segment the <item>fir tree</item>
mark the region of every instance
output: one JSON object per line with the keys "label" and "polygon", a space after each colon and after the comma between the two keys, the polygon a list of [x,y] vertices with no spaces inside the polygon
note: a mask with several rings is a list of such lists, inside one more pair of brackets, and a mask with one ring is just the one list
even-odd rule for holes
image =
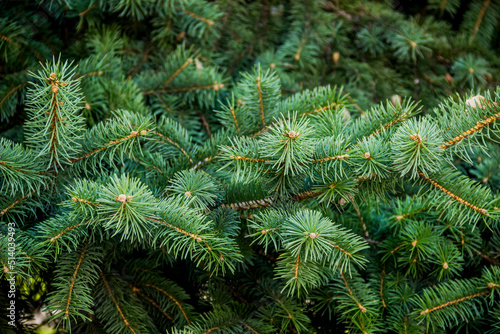
{"label": "fir tree", "polygon": [[[0,322],[7,332],[33,332],[32,314],[39,309],[49,314],[45,321],[62,333],[324,333],[344,331],[366,333],[498,332],[500,319],[500,136],[500,89],[492,83],[498,72],[494,42],[497,38],[498,1],[477,1],[465,6],[458,1],[430,1],[425,7],[429,14],[410,18],[378,2],[323,2],[157,1],[115,1],[109,2],[67,1],[26,3],[21,11],[6,6],[1,15],[0,47],[2,51],[0,167],[0,283],[7,292],[10,278],[17,279],[16,316],[13,327],[3,315]],[[448,15],[460,16],[458,27],[450,27]],[[1,293],[2,304],[10,302],[7,293]],[[76,33],[65,37],[65,28]],[[56,48],[63,54],[51,57]]]}

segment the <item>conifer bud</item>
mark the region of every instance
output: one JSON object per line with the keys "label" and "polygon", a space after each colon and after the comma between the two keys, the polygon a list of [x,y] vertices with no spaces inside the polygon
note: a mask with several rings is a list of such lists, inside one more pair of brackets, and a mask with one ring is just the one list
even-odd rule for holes
{"label": "conifer bud", "polygon": [[52,92],[55,94],[59,93],[58,92],[58,86],[57,85],[53,85],[52,88]]}
{"label": "conifer bud", "polygon": [[143,130],[139,133],[141,133],[141,135],[146,135],[147,134],[147,130]]}
{"label": "conifer bud", "polygon": [[133,136],[137,136],[138,132],[136,131],[131,131],[130,135]]}
{"label": "conifer bud", "polygon": [[468,70],[470,74],[473,74],[474,73],[474,69],[473,68],[469,68],[469,70]]}
{"label": "conifer bud", "polygon": [[370,153],[369,152],[365,152],[364,155],[364,156],[366,159],[370,159],[371,157]]}
{"label": "conifer bud", "polygon": [[400,95],[395,94],[391,96],[391,101],[394,106],[400,106],[401,104],[402,99]]}
{"label": "conifer bud", "polygon": [[312,240],[313,239],[317,237],[319,235],[315,233],[310,233],[309,236]]}
{"label": "conifer bud", "polygon": [[[204,70],[203,69],[203,65],[199,59],[197,58],[195,58],[195,66],[198,71]],[[192,58],[190,58],[186,61],[190,64],[193,61]]]}
{"label": "conifer bud", "polygon": [[443,268],[446,270],[447,270],[449,266],[448,265],[445,261],[443,264]]}
{"label": "conifer bud", "polygon": [[89,103],[85,102],[85,108],[88,110],[90,110],[91,106],[90,107]]}
{"label": "conifer bud", "polygon": [[411,243],[414,248],[417,244],[417,240],[415,240]]}
{"label": "conifer bud", "polygon": [[192,193],[190,192],[192,191],[187,191],[186,193],[185,191],[185,196],[188,197],[190,197]]}
{"label": "conifer bud", "polygon": [[343,198],[341,198],[339,202],[340,207],[341,206],[344,206],[346,204],[346,200]]}
{"label": "conifer bud", "polygon": [[486,99],[481,95],[477,95],[473,97],[467,100],[466,99],[466,104],[471,107],[475,109],[478,107],[482,109],[483,108],[483,104]]}
{"label": "conifer bud", "polygon": [[299,136],[299,133],[294,132],[296,131],[290,130],[287,134],[288,137],[290,138],[294,138]]}
{"label": "conifer bud", "polygon": [[410,41],[410,44],[412,48],[416,48],[417,47],[417,43],[413,42],[415,41]]}
{"label": "conifer bud", "polygon": [[50,77],[50,79],[54,80],[56,77],[56,73],[51,73],[49,77]]}
{"label": "conifer bud", "polygon": [[403,219],[404,217],[402,215],[398,215],[396,218],[397,221],[399,221]]}
{"label": "conifer bud", "polygon": [[410,135],[410,139],[414,140],[415,142],[416,140],[419,145],[422,141],[422,139],[420,135],[418,134],[413,134],[415,135]]}
{"label": "conifer bud", "polygon": [[338,52],[334,52],[332,56],[332,57],[334,64],[338,64],[336,63],[338,62],[340,57],[340,53],[337,51]]}
{"label": "conifer bud", "polygon": [[274,69],[275,68],[275,64],[273,63],[271,63],[270,66],[271,69]]}
{"label": "conifer bud", "polygon": [[123,194],[120,194],[120,195],[116,197],[116,200],[122,203],[125,203],[127,200],[127,195]]}

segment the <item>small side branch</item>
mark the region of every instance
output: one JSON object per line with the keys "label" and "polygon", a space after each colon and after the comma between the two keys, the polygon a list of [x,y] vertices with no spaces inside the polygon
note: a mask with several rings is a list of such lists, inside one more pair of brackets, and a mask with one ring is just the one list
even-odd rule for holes
{"label": "small side branch", "polygon": [[51,238],[50,241],[51,242],[53,243],[54,242],[59,238],[70,231],[80,226],[83,223],[79,223],[74,225],[73,225],[69,227],[54,237]]}
{"label": "small side branch", "polygon": [[37,190],[34,190],[26,194],[22,197],[13,202],[12,204],[5,208],[1,211],[0,212],[0,216],[4,215],[10,210],[25,199],[34,194]]}
{"label": "small side branch", "polygon": [[198,242],[202,242],[203,240],[202,238],[197,235],[181,229],[176,226],[173,225],[161,220],[146,217],[146,219],[150,220],[163,225],[167,226],[172,229],[189,237],[197,241]]}
{"label": "small side branch", "polygon": [[192,58],[188,58],[188,59],[179,69],[175,71],[165,83],[164,86],[164,88],[168,86],[173,80],[176,77],[190,64],[191,64],[193,60]]}
{"label": "small side branch", "polygon": [[230,156],[231,159],[236,160],[243,160],[253,162],[261,162],[266,163],[264,162],[269,162],[269,160],[256,158],[251,158],[240,156]]}
{"label": "small side branch", "polygon": [[259,98],[260,109],[261,115],[262,124],[265,126],[265,119],[264,110],[262,93],[261,88],[261,81],[260,77],[257,77],[256,79],[258,92]]}
{"label": "small side branch", "polygon": [[262,199],[244,202],[225,204],[222,205],[223,208],[228,207],[233,209],[236,211],[240,211],[252,209],[264,208],[272,205],[273,203],[271,198],[264,198],[266,199]]}
{"label": "small side branch", "polygon": [[345,154],[343,155],[333,156],[331,157],[321,158],[314,160],[308,164],[311,164],[328,161],[337,160],[345,160],[349,158],[350,157],[349,154]]}
{"label": "small side branch", "polygon": [[140,285],[147,287],[149,287],[155,289],[160,292],[167,296],[167,297],[173,301],[180,310],[186,320],[189,326],[191,324],[188,318],[186,313],[183,308],[180,302],[167,292],[163,289],[157,286],[151,284],[145,283]]}
{"label": "small side branch", "polygon": [[298,278],[298,274],[300,261],[299,262],[300,258],[300,252],[299,254],[298,252],[296,261],[295,266],[295,271],[294,278],[296,279]]}
{"label": "small side branch", "polygon": [[0,106],[6,101],[8,97],[18,90],[28,85],[28,83],[27,82],[18,85],[10,90],[4,97],[0,102]]}
{"label": "small side branch", "polygon": [[160,133],[156,132],[155,133],[156,135],[163,139],[167,141],[178,149],[182,154],[186,156],[191,163],[193,163],[193,161],[189,154],[177,143],[170,138]]}
{"label": "small side branch", "polygon": [[489,290],[486,290],[470,295],[460,298],[441,304],[430,309],[426,309],[420,312],[421,315],[425,315],[448,306],[467,300],[479,297],[487,294],[491,291]]}
{"label": "small side branch", "polygon": [[386,308],[387,306],[384,299],[383,294],[383,287],[385,272],[385,264],[381,273],[380,291],[380,294],[383,307]]}
{"label": "small side branch", "polygon": [[78,261],[77,264],[76,268],[71,279],[70,289],[69,290],[67,302],[65,312],[64,311],[66,319],[68,317],[71,300],[75,282],[76,282],[77,275],[82,262],[86,252],[88,248],[88,243],[87,243],[84,248]]}
{"label": "small side branch", "polygon": [[472,40],[474,40],[478,32],[482,21],[487,9],[489,6],[491,2],[491,0],[485,0],[480,11],[474,26],[473,33],[471,37]]}
{"label": "small side branch", "polygon": [[141,136],[141,135],[145,135],[151,130],[143,130],[139,132],[137,131],[133,131],[127,136],[114,141],[110,141],[107,145],[104,146],[94,150],[79,157],[75,158],[71,160],[71,163],[73,163],[105,150],[113,146],[114,145],[119,144],[129,139]]}
{"label": "small side branch", "polygon": [[498,113],[486,119],[487,120],[477,122],[476,126],[475,126],[449,141],[442,145],[441,146],[442,149],[446,149],[454,145],[464,139],[470,136],[476,132],[487,126],[497,120],[500,119],[500,113]]}
{"label": "small side branch", "polygon": [[231,105],[230,109],[233,119],[234,120],[237,131],[240,132],[239,124],[238,123],[235,113],[234,109]]}
{"label": "small side branch", "polygon": [[472,204],[456,195],[452,193],[442,186],[435,181],[430,178],[425,176],[421,171],[418,171],[418,174],[427,181],[438,189],[440,190],[457,201],[483,215],[489,215],[488,211],[486,209],[478,207]]}
{"label": "small side branch", "polygon": [[127,328],[129,328],[132,332],[133,334],[137,334],[135,330],[131,327],[123,312],[120,307],[111,290],[107,281],[104,276],[103,272],[101,271],[99,271],[99,273],[111,298],[117,309],[119,313]]}
{"label": "small side branch", "polygon": [[366,313],[366,309],[357,299],[354,295],[350,287],[349,286],[347,281],[343,273],[340,271],[341,276],[347,289],[349,294],[352,298],[358,307],[361,311],[361,312]]}
{"label": "small side branch", "polygon": [[177,89],[167,90],[164,92],[171,93],[175,93],[200,90],[205,90],[212,89],[216,91],[223,88],[224,86],[224,84],[219,84],[216,82],[212,85],[208,85],[192,87],[182,88]]}
{"label": "small side branch", "polygon": [[197,14],[190,11],[184,9],[183,12],[195,18],[196,19],[201,21],[211,26],[215,25],[213,21],[203,17]]}
{"label": "small side branch", "polygon": [[153,299],[147,296],[144,293],[143,294],[139,288],[131,285],[129,287],[131,288],[134,294],[137,294],[154,306],[157,309],[172,322],[175,323],[175,321],[173,317],[162,309]]}

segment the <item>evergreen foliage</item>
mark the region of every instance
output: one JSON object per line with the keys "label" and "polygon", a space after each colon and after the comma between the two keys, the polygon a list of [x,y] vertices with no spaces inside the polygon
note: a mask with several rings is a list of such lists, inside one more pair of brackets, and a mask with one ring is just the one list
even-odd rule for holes
{"label": "evergreen foliage", "polygon": [[[44,321],[61,333],[338,333],[386,333],[499,332],[500,312],[500,88],[493,82],[498,76],[498,1],[432,1],[420,8],[428,14],[404,16],[415,8],[392,9],[386,1],[203,1],[68,1],[0,3],[0,100],[0,272],[2,289],[8,290],[10,277],[16,277],[16,318],[12,326],[3,314],[0,323],[6,332],[34,333],[33,313],[42,310],[49,315]],[[2,305],[10,302],[5,291],[0,297]]]}

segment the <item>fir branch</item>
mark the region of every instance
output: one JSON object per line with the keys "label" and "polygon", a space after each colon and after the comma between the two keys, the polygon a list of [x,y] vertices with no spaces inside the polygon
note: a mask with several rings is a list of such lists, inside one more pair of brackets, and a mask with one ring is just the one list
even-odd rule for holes
{"label": "fir branch", "polygon": [[76,75],[72,78],[75,79],[88,77],[95,76],[101,76],[105,73],[102,71],[94,71],[92,72],[88,72],[83,74],[79,73],[75,74]]}
{"label": "fir branch", "polygon": [[8,37],[2,34],[0,34],[0,39],[4,40],[5,41],[10,43],[11,41],[12,40]]}
{"label": "fir branch", "polygon": [[0,102],[0,107],[8,98],[8,97],[18,90],[28,85],[30,83],[26,82],[21,84],[20,84],[11,89],[2,99]]}
{"label": "fir branch", "polygon": [[192,12],[185,9],[184,8],[183,12],[195,18],[196,19],[201,21],[211,26],[215,25],[213,21],[203,17],[197,14]]}
{"label": "fir branch", "polygon": [[353,256],[353,254],[347,251],[333,242],[332,241],[328,241],[329,244],[341,252],[349,258],[352,258]]}
{"label": "fir branch", "polygon": [[154,301],[154,300],[143,293],[141,291],[138,287],[133,285],[129,285],[129,286],[134,294],[134,295],[137,294],[147,301],[157,309],[166,317],[175,324],[175,321],[173,317],[162,309],[160,305]]}
{"label": "fir branch", "polygon": [[159,287],[152,284],[146,283],[139,283],[143,286],[148,287],[155,289],[160,292],[166,296],[174,302],[181,312],[183,316],[186,320],[188,325],[190,325],[191,324],[189,319],[184,309],[179,301],[173,297],[173,296],[163,289]]}
{"label": "fir branch", "polygon": [[298,278],[299,268],[300,253],[297,253],[297,256],[295,264],[295,268],[294,279],[297,279]]}
{"label": "fir branch", "polygon": [[99,273],[109,295],[119,314],[127,328],[131,330],[133,334],[137,334],[137,333],[131,326],[129,322],[126,318],[114,295],[112,292],[107,280],[106,279],[102,271],[100,270],[99,269]]}
{"label": "fir branch", "polygon": [[79,259],[78,260],[75,270],[71,279],[71,283],[69,289],[68,297],[67,299],[66,308],[64,312],[66,319],[68,316],[70,311],[69,309],[70,307],[73,290],[76,280],[79,269],[89,245],[90,244],[86,243],[82,251]]}
{"label": "fir branch", "polygon": [[[347,290],[349,294],[358,307],[361,311],[362,313],[366,313],[367,312],[366,308],[362,305],[354,295],[350,287],[349,286],[344,274],[343,274],[341,270],[340,270],[340,274]],[[340,269],[340,267],[338,268]]]}
{"label": "fir branch", "polygon": [[260,76],[257,76],[256,79],[258,93],[260,109],[262,123],[265,127],[265,119],[263,102],[262,95],[261,85],[261,81]]}
{"label": "fir branch", "polygon": [[134,157],[131,155],[129,155],[129,158],[143,167],[149,170],[153,170],[161,174],[165,174],[165,172],[159,168],[155,166],[151,165],[148,165],[136,157]]}
{"label": "fir branch", "polygon": [[16,200],[8,206],[0,211],[0,216],[4,215],[10,210],[27,198],[31,196],[37,192],[39,190],[35,189],[30,192],[27,193],[20,198]]}
{"label": "fir branch", "polygon": [[468,130],[445,143],[445,144],[441,145],[441,148],[446,149],[458,143],[462,140],[472,135],[483,128],[491,124],[497,120],[500,119],[500,113],[498,113],[487,118],[483,121],[479,121],[476,125]]}
{"label": "fir branch", "polygon": [[254,209],[263,208],[271,206],[273,203],[272,198],[265,198],[263,199],[254,200],[236,203],[231,203],[220,205],[224,208],[228,207],[233,209],[237,211],[240,211]]}
{"label": "fir branch", "polygon": [[169,137],[158,132],[155,132],[155,136],[156,135],[165,140],[171,144],[175,147],[192,163],[194,163],[193,159],[191,157],[187,152],[187,151],[180,146],[179,143],[176,142]]}
{"label": "fir branch", "polygon": [[234,109],[231,105],[230,109],[235,125],[238,132],[240,132],[240,130],[237,119],[236,118],[235,111],[234,113]]}
{"label": "fir branch", "polygon": [[421,177],[427,181],[435,187],[457,201],[466,206],[474,210],[482,215],[489,215],[488,211],[485,209],[472,204],[458,196],[454,194],[438,183],[429,177],[425,176],[421,171],[418,171],[418,173]]}
{"label": "fir branch", "polygon": [[433,307],[429,309],[429,308],[425,309],[420,312],[420,315],[425,315],[427,314],[451,305],[462,302],[467,300],[476,298],[487,294],[490,293],[490,290],[483,290],[483,291],[470,295],[466,296],[453,300],[447,302]]}
{"label": "fir branch", "polygon": [[83,118],[80,113],[80,108],[82,100],[82,95],[79,81],[71,79],[76,69],[67,62],[63,63],[54,59],[51,63],[43,66],[43,71],[31,74],[36,80],[28,90],[28,105],[29,119],[26,123],[26,139],[29,148],[34,149],[45,161],[46,169],[51,170],[57,175],[59,169],[76,155],[81,146],[80,139],[83,133]]}
{"label": "fir branch", "polygon": [[49,292],[48,303],[44,310],[53,314],[47,321],[52,321],[62,317],[61,323],[71,332],[71,328],[72,322],[78,318],[84,321],[88,321],[93,313],[92,307],[94,302],[92,294],[92,287],[98,279],[98,264],[101,260],[101,249],[97,246],[86,243],[85,245],[79,246],[76,252],[67,253],[62,255],[54,272],[55,279],[54,286],[59,287]]}
{"label": "fir branch", "polygon": [[309,162],[309,164],[313,164],[323,162],[335,160],[344,160],[349,158],[351,156],[348,154],[344,154],[342,155],[333,156],[329,157],[321,158]]}
{"label": "fir branch", "polygon": [[237,160],[242,160],[252,162],[260,162],[265,163],[271,161],[267,159],[251,158],[246,157],[242,156],[229,156],[230,159]]}
{"label": "fir branch", "polygon": [[52,243],[56,241],[61,237],[65,235],[65,234],[78,227],[81,225],[82,225],[82,223],[78,223],[71,226],[70,226],[63,231],[57,235],[51,238],[50,241]]}
{"label": "fir branch", "polygon": [[[178,89],[164,90],[167,93],[176,93],[192,91],[203,90],[212,90],[217,91],[223,88],[225,85],[221,83],[219,85],[216,81],[213,85],[207,85],[191,87],[179,88]],[[147,94],[148,92],[144,93]]]}
{"label": "fir branch", "polygon": [[146,130],[136,131],[131,131],[130,134],[124,137],[120,138],[119,139],[110,141],[109,143],[90,152],[84,154],[78,157],[71,159],[70,162],[73,163],[94,155],[102,151],[106,150],[124,142],[130,139],[132,139],[137,138],[141,136],[145,136],[152,130],[148,129],[144,129]]}
{"label": "fir branch", "polygon": [[307,199],[313,198],[318,196],[322,194],[324,192],[320,191],[305,191],[297,194],[293,194],[292,196],[295,200],[300,201]]}
{"label": "fir branch", "polygon": [[[298,47],[297,51],[294,56],[295,61],[299,61],[300,59],[302,50],[304,45],[306,41],[306,34],[303,34],[305,35],[301,38],[300,43]],[[309,24],[309,22],[306,23]]]}
{"label": "fir branch", "polygon": [[380,296],[382,303],[383,307],[385,308],[387,307],[386,303],[384,299],[384,295],[383,291],[384,283],[385,269],[385,265],[384,263],[382,271],[380,275],[381,276],[380,283]]}
{"label": "fir branch", "polygon": [[146,219],[150,220],[159,224],[161,224],[167,226],[173,230],[174,230],[189,237],[198,242],[204,242],[204,243],[211,252],[211,249],[209,245],[201,237],[197,235],[184,230],[177,227],[164,221],[149,217],[146,217]]}
{"label": "fir branch", "polygon": [[[334,103],[330,103],[327,105],[318,107],[318,108],[298,114],[298,117],[305,117],[313,115],[323,111],[330,110],[345,105],[345,103],[338,103],[332,102]],[[268,132],[271,128],[276,126],[286,121],[286,119],[282,119],[277,121],[270,124],[264,128],[253,134],[252,137],[256,137],[264,133]]]}
{"label": "fir branch", "polygon": [[475,23],[473,28],[473,32],[471,38],[471,40],[474,40],[478,32],[483,18],[491,2],[491,0],[485,0],[482,6]]}
{"label": "fir branch", "polygon": [[87,8],[87,9],[83,11],[78,14],[81,18],[82,17],[86,15],[100,4],[97,2],[95,3],[91,6]]}
{"label": "fir branch", "polygon": [[189,57],[187,60],[182,66],[173,73],[165,83],[163,87],[164,90],[180,73],[188,66],[193,62],[193,58]]}

